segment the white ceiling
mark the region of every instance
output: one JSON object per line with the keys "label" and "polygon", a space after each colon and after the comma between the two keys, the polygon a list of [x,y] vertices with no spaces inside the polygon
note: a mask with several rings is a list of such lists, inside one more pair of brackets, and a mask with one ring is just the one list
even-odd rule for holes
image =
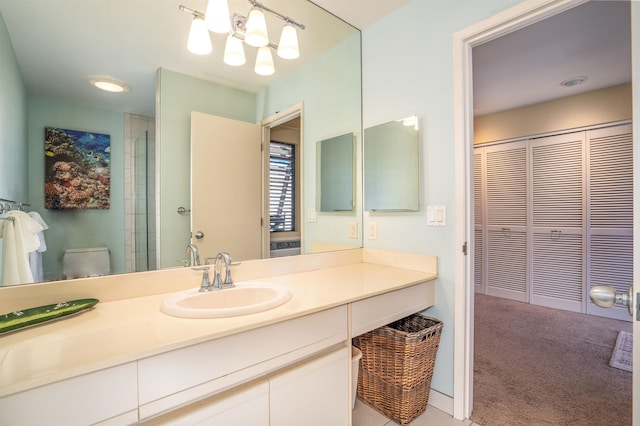
{"label": "white ceiling", "polygon": [[[6,24],[23,77],[29,93],[117,111],[130,112],[151,116],[155,116],[155,76],[157,68],[164,68],[184,74],[253,92],[258,91],[307,61],[326,51],[358,30],[306,0],[265,0],[266,6],[305,25],[307,29],[298,31],[301,54],[298,60],[284,60],[274,55],[276,73],[271,76],[259,76],[252,71],[256,49],[245,46],[247,62],[243,67],[230,67],[222,62],[225,35],[211,33],[214,53],[200,57],[187,51],[186,44],[192,16],[179,10],[179,4],[204,13],[207,0],[0,0],[0,11]],[[130,92],[118,95],[99,91],[87,84],[88,76],[110,76],[127,83],[133,88]],[[267,13],[267,21],[272,42],[277,43],[283,22]],[[229,0],[230,10],[246,16],[252,7],[248,0]]]}
{"label": "white ceiling", "polygon": [[[155,72],[159,67],[255,92],[282,76],[295,66],[327,50],[355,30],[304,0],[263,0],[264,4],[305,24],[307,29],[299,32],[302,57],[297,61],[285,61],[275,57],[277,70],[274,76],[256,78],[251,65],[251,53],[247,51],[247,64],[240,68],[225,66],[216,53],[203,57],[190,54],[185,47],[191,16],[178,10],[178,4],[203,11],[207,0],[0,0],[0,11],[6,23],[29,94],[64,99],[92,106],[153,116],[155,104]],[[478,115],[530,104],[631,81],[629,1],[592,1],[574,9],[493,41],[474,48],[474,108]],[[315,4],[364,31],[370,24],[411,2],[411,0],[312,0]],[[126,81],[133,89],[121,96],[100,92],[85,83],[90,75],[107,75]],[[560,86],[561,80],[580,75],[588,76],[585,84],[571,88]],[[247,13],[250,7],[246,0],[230,0],[231,10]],[[214,51],[222,52],[222,36],[213,34]],[[274,38],[280,29],[269,30]]]}
{"label": "white ceiling", "polygon": [[[630,3],[626,1],[591,1],[563,13],[474,48],[473,53],[474,83],[474,113],[480,115],[528,105],[599,89],[631,81],[631,60]],[[570,87],[559,85],[562,81],[579,76],[586,76],[587,80],[582,85]]]}
{"label": "white ceiling", "polygon": [[410,0],[311,0],[316,4],[354,26],[361,30],[397,9],[410,2]]}
{"label": "white ceiling", "polygon": [[[631,81],[631,66],[630,1],[591,1],[543,21],[479,46],[473,49],[474,93],[474,111],[476,116],[551,100],[629,82]],[[408,0],[313,0],[318,4],[360,29],[365,29],[370,24],[408,3]],[[562,81],[578,76],[588,77],[584,84],[569,88],[559,85]]]}

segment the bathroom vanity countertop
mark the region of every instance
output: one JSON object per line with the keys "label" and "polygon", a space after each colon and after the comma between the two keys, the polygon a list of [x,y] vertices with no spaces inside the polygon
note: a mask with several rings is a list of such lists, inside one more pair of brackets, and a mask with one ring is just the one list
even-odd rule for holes
{"label": "bathroom vanity countertop", "polygon": [[186,319],[169,316],[160,311],[160,306],[167,293],[102,302],[90,311],[55,322],[9,334],[0,337],[0,397],[83,374],[137,360],[168,351],[291,319],[438,278],[436,273],[363,262],[262,278],[254,281],[284,285],[290,289],[292,297],[287,303],[267,311],[243,316],[215,319]]}

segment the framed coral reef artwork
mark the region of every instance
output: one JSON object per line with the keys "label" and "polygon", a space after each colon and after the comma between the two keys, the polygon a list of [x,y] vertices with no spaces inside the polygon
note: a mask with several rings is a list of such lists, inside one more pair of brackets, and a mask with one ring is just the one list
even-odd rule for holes
{"label": "framed coral reef artwork", "polygon": [[58,210],[79,209],[109,209],[110,205],[110,135],[90,132],[50,127],[46,127],[44,148],[45,160],[45,208]]}

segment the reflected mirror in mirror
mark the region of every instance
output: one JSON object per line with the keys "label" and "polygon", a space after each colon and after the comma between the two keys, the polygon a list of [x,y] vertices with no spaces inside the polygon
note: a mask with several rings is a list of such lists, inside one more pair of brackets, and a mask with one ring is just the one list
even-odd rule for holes
{"label": "reflected mirror in mirror", "polygon": [[341,211],[351,211],[354,207],[353,191],[354,185],[354,152],[353,133],[347,134],[320,141],[317,148],[319,152],[320,164],[320,210],[324,212]]}
{"label": "reflected mirror in mirror", "polygon": [[416,115],[407,118],[364,129],[364,205],[366,211],[419,211],[419,136],[418,121]]}
{"label": "reflected mirror in mirror", "polygon": [[[47,250],[44,254],[44,281],[61,279],[64,250],[106,247],[110,255],[111,274],[176,267],[189,257],[185,249],[190,240],[190,178],[190,112],[197,111],[257,123],[292,105],[305,104],[305,140],[318,141],[330,134],[361,133],[360,32],[307,0],[267,0],[264,4],[307,25],[299,32],[300,58],[288,61],[274,55],[276,72],[268,77],[255,74],[252,55],[243,67],[230,67],[223,63],[224,37],[211,34],[214,51],[212,55],[194,56],[186,47],[192,16],[179,10],[179,4],[201,11],[206,9],[207,0],[156,0],[152,2],[116,0],[93,0],[80,9],[76,1],[0,0],[0,58],[7,72],[0,81],[0,120],[8,124],[1,129],[0,142],[5,167],[0,168],[0,197],[31,204],[30,209],[41,213],[49,228],[45,234]],[[100,211],[53,212],[44,208],[44,177],[43,135],[46,125],[111,134],[111,209]],[[348,229],[347,225],[328,220],[310,224],[300,217],[306,244],[302,253],[321,236],[326,244],[341,242],[332,229]],[[310,149],[304,157],[306,175],[301,178],[300,212],[316,206],[315,150]],[[108,74],[128,84],[131,90],[122,94],[102,92],[89,85],[87,76]],[[246,0],[229,0],[231,12],[248,13],[252,4]],[[362,212],[362,186],[355,193],[359,216]],[[279,36],[283,22],[272,21],[274,40]],[[216,85],[215,97],[200,89],[205,85]],[[326,110],[336,111],[336,103],[340,104],[335,117],[322,113]],[[189,92],[183,83],[188,80],[194,90]],[[361,239],[348,242],[361,247]],[[132,203],[134,193],[143,196]],[[256,52],[245,47],[247,56]],[[138,216],[140,208],[148,213]],[[361,151],[356,160],[361,164]]]}

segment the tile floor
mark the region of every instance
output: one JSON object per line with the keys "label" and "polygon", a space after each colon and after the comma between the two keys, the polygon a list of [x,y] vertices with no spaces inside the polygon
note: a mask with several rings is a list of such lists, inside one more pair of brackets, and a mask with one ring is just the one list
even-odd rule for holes
{"label": "tile floor", "polygon": [[[480,426],[474,423],[470,420],[458,421],[446,413],[432,406],[428,406],[425,412],[410,423],[410,426]],[[397,424],[371,408],[357,399],[353,414],[353,426],[393,426]]]}

